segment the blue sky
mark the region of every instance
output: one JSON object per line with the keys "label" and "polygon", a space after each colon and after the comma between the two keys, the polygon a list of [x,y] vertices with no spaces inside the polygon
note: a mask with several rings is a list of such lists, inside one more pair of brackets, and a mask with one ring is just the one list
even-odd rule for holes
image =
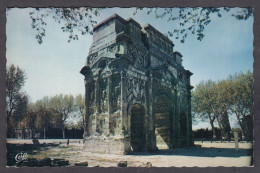
{"label": "blue sky", "polygon": [[[6,31],[7,35],[6,53],[7,61],[7,65],[14,64],[25,70],[27,78],[24,89],[28,94],[33,102],[45,96],[53,96],[60,93],[67,94],[84,94],[84,78],[79,72],[84,65],[92,39],[91,35],[80,36],[78,41],[73,41],[67,44],[68,34],[61,31],[60,25],[51,19],[47,19],[46,34],[41,45],[36,42],[35,36],[35,32],[31,27],[31,20],[29,16],[30,8],[24,9],[15,8],[8,11]],[[237,20],[228,13],[219,18],[217,17],[212,17],[212,22],[208,25],[204,31],[205,37],[200,43],[194,35],[189,35],[184,44],[174,38],[171,38],[175,45],[174,50],[182,53],[183,57],[183,66],[187,69],[194,73],[191,79],[191,83],[194,87],[202,80],[219,80],[227,78],[229,74],[233,74],[237,72],[253,71],[253,17],[242,21]],[[146,12],[140,12],[133,16],[134,8],[111,8],[104,9],[96,19],[99,22],[116,13],[126,19],[131,17],[142,25],[149,23],[164,34],[170,29],[177,27],[177,23],[170,23],[165,20],[156,19],[151,15],[147,15]],[[200,126],[207,126],[200,123]],[[235,11],[240,9],[232,9]]]}

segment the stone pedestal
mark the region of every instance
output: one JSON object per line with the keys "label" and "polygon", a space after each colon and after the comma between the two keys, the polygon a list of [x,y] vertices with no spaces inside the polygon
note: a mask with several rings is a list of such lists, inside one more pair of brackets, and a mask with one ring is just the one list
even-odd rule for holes
{"label": "stone pedestal", "polygon": [[91,137],[85,138],[84,150],[83,151],[98,153],[113,154],[118,154],[122,155],[127,154],[131,154],[132,151],[131,150],[130,140],[129,138],[119,137],[110,137],[98,136],[94,136],[96,137]]}

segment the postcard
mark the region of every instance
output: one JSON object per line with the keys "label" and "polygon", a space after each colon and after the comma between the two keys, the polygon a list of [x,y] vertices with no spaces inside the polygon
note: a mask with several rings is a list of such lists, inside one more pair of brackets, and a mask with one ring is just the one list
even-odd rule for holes
{"label": "postcard", "polygon": [[48,7],[50,8],[8,8],[6,12],[7,21],[6,28],[7,41],[6,46],[6,81],[7,167],[70,167],[74,166],[93,167],[236,167],[253,167],[253,80],[253,27],[254,17],[252,8],[233,8],[229,7],[211,8],[194,7],[178,8],[122,8],[118,7],[108,8],[92,8],[88,7],[68,8]]}

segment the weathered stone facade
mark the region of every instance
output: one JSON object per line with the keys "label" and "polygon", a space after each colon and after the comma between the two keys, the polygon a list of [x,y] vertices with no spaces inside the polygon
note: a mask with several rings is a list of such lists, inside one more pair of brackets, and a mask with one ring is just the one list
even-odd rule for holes
{"label": "weathered stone facade", "polygon": [[183,68],[182,63],[182,55],[177,52],[173,52],[174,43],[149,24],[142,27],[137,22],[132,19],[126,20],[115,14],[96,26],[93,31],[93,40],[86,63],[81,72],[85,77],[86,117],[85,149],[92,152],[126,154],[135,151],[154,151],[160,148],[167,148],[187,146],[193,146],[192,129],[191,106],[191,89],[190,80],[191,72]]}

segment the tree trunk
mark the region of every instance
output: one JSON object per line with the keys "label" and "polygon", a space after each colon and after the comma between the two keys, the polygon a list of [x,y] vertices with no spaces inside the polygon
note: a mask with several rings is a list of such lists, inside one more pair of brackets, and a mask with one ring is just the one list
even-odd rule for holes
{"label": "tree trunk", "polygon": [[63,139],[67,138],[65,136],[65,129],[66,128],[62,127]]}
{"label": "tree trunk", "polygon": [[44,126],[44,139],[46,139],[46,130]]}
{"label": "tree trunk", "polygon": [[216,139],[216,130],[214,126],[214,121],[210,120],[210,124],[212,129],[213,135],[213,139]]}
{"label": "tree trunk", "polygon": [[245,140],[245,136],[247,133],[245,128],[243,122],[241,122],[241,120],[239,116],[240,115],[236,115],[238,121],[241,128],[242,134],[242,140]]}
{"label": "tree trunk", "polygon": [[223,127],[221,123],[221,121],[218,116],[220,115],[217,115],[216,117],[220,130],[221,133],[220,134],[222,140],[224,138],[224,134]]}
{"label": "tree trunk", "polygon": [[245,136],[244,130],[242,130],[242,140],[245,140],[246,137]]}
{"label": "tree trunk", "polygon": [[239,120],[239,124],[241,128],[242,132],[242,139],[245,140],[245,136],[247,133],[245,128],[242,122],[240,121],[242,120]]}
{"label": "tree trunk", "polygon": [[[216,139],[216,131],[215,132],[214,121],[215,121],[215,116],[212,117],[211,115],[211,113],[208,113],[208,117],[210,121],[210,124],[212,129],[213,135],[212,137],[213,137],[213,139]],[[214,115],[214,114],[213,115]]]}
{"label": "tree trunk", "polygon": [[230,122],[229,121],[229,117],[227,111],[224,111],[222,115],[221,114],[222,118],[221,117],[222,121],[221,121],[224,132],[225,138],[226,140],[230,140],[231,136],[230,132],[231,130]]}

